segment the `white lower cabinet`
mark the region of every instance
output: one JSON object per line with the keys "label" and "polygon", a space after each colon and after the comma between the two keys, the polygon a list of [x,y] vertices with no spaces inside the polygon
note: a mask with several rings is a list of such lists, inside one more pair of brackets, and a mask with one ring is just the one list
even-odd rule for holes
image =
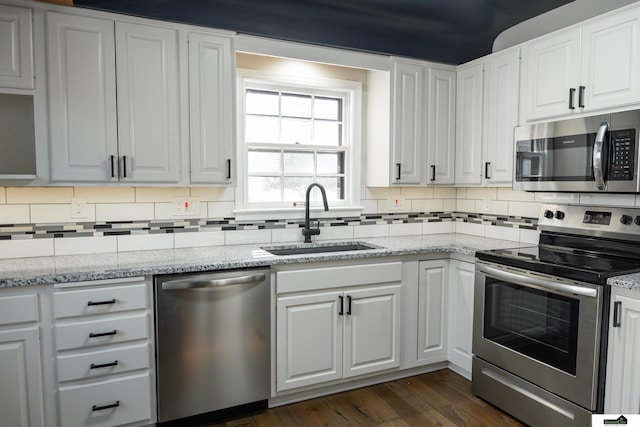
{"label": "white lower cabinet", "polygon": [[43,395],[41,355],[38,298],[37,294],[0,297],[0,424],[14,427],[29,427],[44,426]]}
{"label": "white lower cabinet", "polygon": [[401,262],[392,262],[370,265],[343,266],[278,272],[276,276],[277,301],[276,310],[276,390],[282,391],[334,381],[400,367],[400,330]]}
{"label": "white lower cabinet", "polygon": [[448,316],[448,361],[467,374],[471,374],[472,358],[473,303],[474,288],[475,263],[461,261],[451,259],[450,264],[450,274]]}
{"label": "white lower cabinet", "polygon": [[640,292],[616,287],[612,287],[611,310],[608,349],[605,401],[605,413],[622,413],[635,414],[640,413],[640,382],[636,379],[640,378]]}
{"label": "white lower cabinet", "polygon": [[54,335],[55,339],[59,422],[61,426],[94,426],[147,425],[155,422],[154,385],[151,359],[152,355],[152,318],[150,286],[143,278],[132,278],[56,285],[53,294]]}
{"label": "white lower cabinet", "polygon": [[418,325],[417,348],[417,359],[423,364],[447,361],[447,310],[449,279],[449,260],[434,260],[419,262],[418,305]]}

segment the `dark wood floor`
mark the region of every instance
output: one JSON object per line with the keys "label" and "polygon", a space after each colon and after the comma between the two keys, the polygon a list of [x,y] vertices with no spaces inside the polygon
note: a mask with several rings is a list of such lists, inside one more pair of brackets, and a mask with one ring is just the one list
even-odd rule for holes
{"label": "dark wood floor", "polygon": [[471,382],[447,369],[439,371],[368,387],[270,409],[255,415],[218,424],[211,426],[282,426],[286,427],[327,426],[412,426],[507,427],[524,426],[520,422],[471,394]]}

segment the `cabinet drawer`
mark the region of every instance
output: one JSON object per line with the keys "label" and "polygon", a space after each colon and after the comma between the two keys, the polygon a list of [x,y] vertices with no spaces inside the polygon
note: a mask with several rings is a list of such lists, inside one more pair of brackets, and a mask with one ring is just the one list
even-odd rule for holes
{"label": "cabinet drawer", "polygon": [[57,357],[58,377],[60,382],[96,377],[117,373],[121,373],[149,367],[149,352],[147,343],[135,346],[123,347],[93,352],[74,355],[65,355]]}
{"label": "cabinet drawer", "polygon": [[147,313],[138,315],[123,317],[111,318],[95,321],[74,322],[55,326],[56,345],[58,350],[61,350],[101,345],[113,343],[125,342],[140,339],[146,339],[148,335],[147,326]]}
{"label": "cabinet drawer", "polygon": [[56,292],[54,295],[54,312],[56,318],[62,318],[105,313],[111,313],[137,309],[143,309],[147,307],[147,300],[146,285],[143,283],[133,285],[104,287],[93,289],[88,289]]}
{"label": "cabinet drawer", "polygon": [[28,322],[36,322],[39,320],[38,311],[38,300],[37,294],[33,294],[29,295],[25,295],[4,297],[0,298],[0,313],[2,314],[0,317],[0,325]]}
{"label": "cabinet drawer", "polygon": [[60,418],[62,426],[115,426],[152,419],[151,418],[150,381],[149,373],[85,385],[65,387],[59,388],[60,408]]}

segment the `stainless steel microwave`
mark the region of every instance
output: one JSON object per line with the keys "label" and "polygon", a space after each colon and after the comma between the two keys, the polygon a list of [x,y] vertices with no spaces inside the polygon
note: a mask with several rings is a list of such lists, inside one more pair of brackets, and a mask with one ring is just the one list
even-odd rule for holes
{"label": "stainless steel microwave", "polygon": [[640,150],[638,144],[640,124],[640,110],[622,112],[516,127],[514,133],[514,164],[515,170],[513,188],[519,190],[534,191],[640,193],[640,183],[638,170]]}

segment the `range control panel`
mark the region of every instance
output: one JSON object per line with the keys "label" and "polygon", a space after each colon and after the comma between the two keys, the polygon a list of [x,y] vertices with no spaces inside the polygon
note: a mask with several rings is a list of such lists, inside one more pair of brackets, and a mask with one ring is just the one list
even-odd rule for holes
{"label": "range control panel", "polygon": [[610,236],[620,238],[624,234],[624,240],[640,240],[640,208],[621,208],[598,206],[581,206],[546,204],[542,208],[538,222],[539,230],[545,230],[586,235]]}

